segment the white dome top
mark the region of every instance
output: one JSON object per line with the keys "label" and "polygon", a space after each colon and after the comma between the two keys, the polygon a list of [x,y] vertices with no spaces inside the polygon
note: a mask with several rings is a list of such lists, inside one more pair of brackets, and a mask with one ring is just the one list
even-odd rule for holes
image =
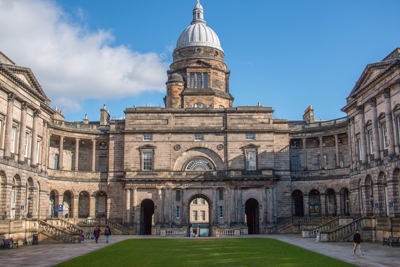
{"label": "white dome top", "polygon": [[194,8],[193,13],[193,20],[190,26],[184,30],[177,41],[176,50],[186,47],[199,46],[203,46],[215,48],[223,51],[222,47],[221,47],[219,39],[217,35],[211,28],[207,26],[204,20],[204,11],[199,1]]}

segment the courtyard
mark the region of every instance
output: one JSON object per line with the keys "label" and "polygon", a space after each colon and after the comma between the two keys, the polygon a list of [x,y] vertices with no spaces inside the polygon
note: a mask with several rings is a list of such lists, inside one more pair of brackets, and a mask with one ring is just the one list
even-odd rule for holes
{"label": "courtyard", "polygon": [[105,239],[102,235],[98,244],[91,240],[86,240],[79,244],[41,244],[37,246],[24,246],[18,249],[0,250],[0,262],[6,266],[156,266],[398,266],[400,261],[399,248],[384,247],[380,244],[362,243],[364,256],[352,255],[352,243],[335,242],[323,243],[317,243],[312,239],[304,239],[297,235],[269,235],[267,239],[265,235],[256,235],[250,238],[163,238],[128,236],[112,236],[109,244],[105,243]]}

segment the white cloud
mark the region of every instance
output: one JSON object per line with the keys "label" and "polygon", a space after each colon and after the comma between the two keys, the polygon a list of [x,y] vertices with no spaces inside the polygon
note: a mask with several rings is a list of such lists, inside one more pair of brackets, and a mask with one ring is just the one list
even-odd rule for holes
{"label": "white cloud", "polygon": [[[134,95],[146,91],[157,91],[161,92],[165,90],[166,72],[168,65],[165,61],[165,55],[153,53],[142,54],[134,51],[126,46],[111,46],[115,38],[109,31],[100,29],[96,32],[91,32],[76,22],[71,21],[67,14],[53,1],[45,0],[0,0],[0,50],[17,64],[31,68],[48,96],[52,100],[53,104],[65,110],[80,110],[79,102],[92,98],[99,98],[116,99]],[[82,17],[85,12],[81,11]]]}

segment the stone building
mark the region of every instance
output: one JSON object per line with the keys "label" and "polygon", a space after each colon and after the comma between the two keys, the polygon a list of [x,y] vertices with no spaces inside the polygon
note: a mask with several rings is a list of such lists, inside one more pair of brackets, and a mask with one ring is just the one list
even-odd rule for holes
{"label": "stone building", "polygon": [[51,109],[49,100],[30,69],[18,66],[4,54],[0,53],[0,216],[2,229],[16,227],[13,231],[0,230],[1,234],[22,238],[28,224],[31,230],[50,231],[52,225],[36,219],[64,218],[56,223],[88,225],[104,220],[121,232],[131,230],[134,234],[173,235],[189,235],[191,221],[190,202],[201,197],[208,203],[209,233],[214,236],[279,232],[289,225],[294,229],[294,218],[308,218],[296,221],[299,227],[317,226],[328,218],[368,218],[364,223],[378,225],[379,219],[394,225],[399,222],[391,219],[400,216],[399,191],[399,153],[400,117],[399,76],[400,48],[394,51],[382,61],[367,66],[347,99],[347,105],[342,109],[348,117],[327,121],[314,121],[313,107],[307,107],[301,121],[274,119],[272,107],[257,106],[235,107],[229,89],[229,71],[224,61],[224,52],[216,33],[205,24],[203,7],[198,2],[193,11],[193,20],[179,37],[166,83],[165,108],[155,107],[125,108],[125,120],[111,120],[105,105],[100,111],[100,121],[67,122],[60,109]]}

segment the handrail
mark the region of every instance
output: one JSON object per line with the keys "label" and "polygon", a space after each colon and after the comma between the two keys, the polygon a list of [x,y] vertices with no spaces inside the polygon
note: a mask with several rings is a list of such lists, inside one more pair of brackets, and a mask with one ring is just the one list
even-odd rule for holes
{"label": "handrail", "polygon": [[293,224],[294,220],[293,217],[290,217],[290,218],[283,221],[273,226],[268,228],[268,232],[269,234],[278,233],[280,229],[285,227],[291,224]]}
{"label": "handrail", "polygon": [[108,219],[107,222],[107,224],[113,228],[118,230],[119,231],[125,234],[131,235],[134,234],[135,228],[129,228],[117,223],[113,221]]}
{"label": "handrail", "polygon": [[39,221],[38,227],[45,232],[46,232],[50,234],[61,241],[63,241],[69,243],[79,243],[81,242],[81,238],[80,234],[73,233],[73,234],[70,233],[48,223],[43,221]]}
{"label": "handrail", "polygon": [[90,233],[90,232],[87,231],[80,227],[75,224],[71,223],[68,221],[62,218],[60,218],[60,222],[61,222],[68,226],[68,230],[70,230],[72,232],[83,234],[86,236],[84,237],[89,237]]}
{"label": "handrail", "polygon": [[349,223],[334,230],[327,232],[327,237],[328,241],[335,241],[340,238],[350,233],[353,233],[358,227],[362,227],[362,218],[359,218]]}
{"label": "handrail", "polygon": [[333,227],[335,227],[339,225],[339,218],[336,218],[332,220],[322,224],[312,229],[309,235],[309,237],[313,238],[317,236],[318,232],[324,231],[328,231],[329,230]]}

